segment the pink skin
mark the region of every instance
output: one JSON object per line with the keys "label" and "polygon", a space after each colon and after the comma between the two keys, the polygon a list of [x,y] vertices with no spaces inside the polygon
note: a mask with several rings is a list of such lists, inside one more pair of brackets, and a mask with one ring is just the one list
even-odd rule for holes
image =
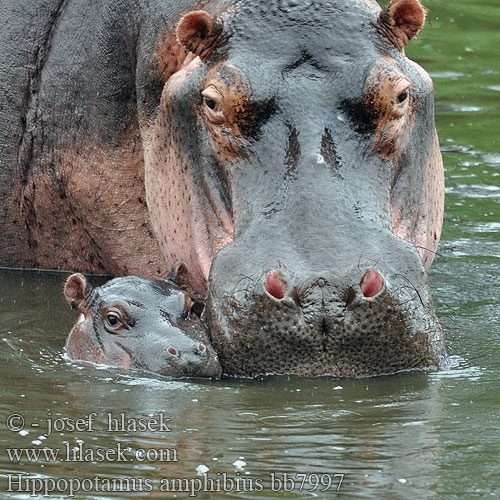
{"label": "pink skin", "polygon": [[170,266],[181,259],[190,270],[191,284],[201,296],[206,294],[206,285],[212,262],[217,252],[233,240],[233,226],[229,216],[220,208],[221,204],[218,199],[207,199],[193,171],[193,167],[182,151],[175,143],[177,139],[170,115],[169,107],[174,96],[185,80],[203,64],[198,56],[170,78],[164,88],[158,119],[151,129],[143,134],[145,149],[145,180],[148,207],[151,217],[151,222],[166,261]]}
{"label": "pink skin", "polygon": [[425,269],[429,270],[434,259],[440,238],[444,211],[444,197],[445,193],[443,164],[437,134],[434,134],[433,142],[429,147],[429,153],[427,167],[423,174],[424,179],[417,193],[415,185],[411,191],[406,184],[396,185],[393,194],[391,206],[391,213],[392,225],[394,234],[411,243],[416,247],[422,259]]}
{"label": "pink skin", "polygon": [[384,281],[381,275],[375,270],[371,269],[365,273],[360,285],[361,291],[365,298],[371,298],[377,295],[382,290],[384,285]]}
{"label": "pink skin", "polygon": [[87,332],[92,332],[92,315],[88,310],[86,313],[82,313],[77,323],[71,331],[66,342],[67,355],[70,359],[77,360],[81,360],[107,366],[123,368],[129,370],[132,365],[132,360],[129,354],[111,344],[106,345],[106,352],[102,351],[98,346],[98,342]]}
{"label": "pink skin", "polygon": [[279,300],[283,299],[285,295],[286,291],[286,284],[283,279],[281,275],[278,271],[272,271],[266,276],[264,284],[266,291],[275,298]]}

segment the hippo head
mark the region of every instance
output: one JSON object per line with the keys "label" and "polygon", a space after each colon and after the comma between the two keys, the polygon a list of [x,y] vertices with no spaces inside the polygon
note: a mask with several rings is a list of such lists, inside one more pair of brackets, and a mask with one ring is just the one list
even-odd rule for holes
{"label": "hippo head", "polygon": [[393,0],[384,11],[372,0],[303,1],[299,0],[259,0],[247,2],[214,3],[212,10],[188,12],[177,26],[177,39],[189,54],[183,67],[166,82],[156,123],[150,130],[146,148],[146,186],[153,225],[167,260],[186,259],[195,271],[195,283],[202,294],[208,284],[205,318],[225,372],[232,374],[289,373],[304,375],[364,376],[438,366],[443,354],[442,332],[432,307],[426,272],[432,262],[440,236],[443,212],[443,166],[434,124],[432,83],[426,72],[405,56],[404,47],[423,27],[425,13],[418,0]]}
{"label": "hippo head", "polygon": [[158,281],[132,276],[114,279],[94,290],[82,274],[73,274],[67,280],[64,290],[65,296],[70,305],[81,312],[80,318],[68,336],[65,347],[69,358],[124,369],[139,369],[177,378],[188,377],[220,377],[220,368],[217,356],[209,343],[203,325],[195,316],[188,318],[192,299],[170,281]]}

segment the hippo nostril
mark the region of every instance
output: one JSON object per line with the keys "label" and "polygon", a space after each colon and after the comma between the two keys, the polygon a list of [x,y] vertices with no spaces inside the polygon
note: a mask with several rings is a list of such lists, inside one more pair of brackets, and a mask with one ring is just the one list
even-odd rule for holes
{"label": "hippo nostril", "polygon": [[171,347],[170,346],[167,350],[169,354],[174,355],[172,356],[176,356],[177,354],[177,350],[175,348]]}
{"label": "hippo nostril", "polygon": [[266,276],[264,285],[266,290],[270,295],[279,300],[283,299],[285,295],[286,291],[286,283],[283,278],[283,277],[279,271],[272,271]]}
{"label": "hippo nostril", "polygon": [[361,281],[360,285],[362,293],[364,297],[369,298],[373,297],[379,293],[382,289],[384,285],[384,280],[378,272],[373,269],[367,271]]}

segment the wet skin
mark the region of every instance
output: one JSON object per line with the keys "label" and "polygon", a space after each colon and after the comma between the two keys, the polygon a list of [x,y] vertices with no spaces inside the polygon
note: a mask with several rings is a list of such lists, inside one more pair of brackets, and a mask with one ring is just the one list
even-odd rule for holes
{"label": "wet skin", "polygon": [[73,274],[67,280],[64,291],[67,301],[82,314],[68,336],[65,347],[68,357],[77,361],[88,361],[96,364],[125,369],[138,369],[176,378],[193,377],[207,377],[218,378],[222,372],[217,356],[209,342],[205,328],[196,316],[190,314],[192,302],[189,296],[171,281],[161,281],[132,276],[116,278],[97,288],[93,289],[82,274]]}
{"label": "wet skin", "polygon": [[[367,376],[416,368],[437,367],[444,353],[442,331],[434,313],[425,272],[432,262],[440,235],[443,209],[443,170],[433,119],[433,86],[426,72],[405,57],[403,46],[423,26],[424,14],[419,2],[399,0],[382,12],[374,2],[286,3],[251,2],[214,18],[205,12],[189,13],[178,26],[178,39],[200,56],[172,77],[164,88],[159,115],[146,148],[146,185],[152,222],[158,235],[167,233],[171,201],[177,199],[183,213],[210,213],[215,221],[208,235],[193,231],[199,269],[204,276],[209,273],[205,318],[225,372],[238,375],[266,373],[293,373],[301,375]],[[188,171],[186,184],[169,188],[168,179],[172,171]],[[180,235],[159,240],[166,255],[186,238]],[[201,179],[200,195],[192,203],[192,184],[191,179]],[[202,154],[191,154],[195,143]]]}
{"label": "wet skin", "polygon": [[[426,273],[433,260],[441,232],[444,190],[442,162],[434,124],[432,83],[426,72],[404,56],[404,47],[422,28],[425,15],[418,0],[393,0],[384,11],[373,0],[297,1],[210,1],[201,7],[193,2],[153,2],[138,6],[125,2],[118,8],[106,4],[90,23],[77,1],[61,10],[53,5],[52,28],[43,32],[48,43],[38,50],[34,74],[25,74],[20,60],[2,73],[27,82],[25,107],[14,109],[10,91],[0,93],[1,107],[20,119],[3,119],[1,143],[6,168],[2,171],[6,204],[0,216],[5,242],[0,254],[1,264],[72,268],[90,272],[160,276],[176,261],[185,261],[190,271],[192,288],[205,300],[204,320],[226,374],[294,373],[301,375],[366,376],[417,368],[436,368],[444,355],[442,332],[432,306]],[[15,12],[13,0],[7,0],[5,10]],[[15,37],[16,28],[1,36]]]}

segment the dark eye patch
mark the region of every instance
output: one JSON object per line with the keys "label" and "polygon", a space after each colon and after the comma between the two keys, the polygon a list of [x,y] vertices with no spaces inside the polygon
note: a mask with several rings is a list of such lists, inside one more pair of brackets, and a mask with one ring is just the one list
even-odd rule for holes
{"label": "dark eye patch", "polygon": [[346,114],[353,126],[355,132],[360,133],[366,133],[376,129],[376,121],[379,115],[375,107],[366,103],[365,100],[360,98],[361,99],[349,99],[345,100],[340,103],[340,109]]}
{"label": "dark eye patch", "polygon": [[268,100],[260,102],[252,102],[250,106],[238,115],[238,123],[243,136],[248,139],[256,139],[259,137],[262,126],[277,112],[277,104],[275,98],[272,98]]}

